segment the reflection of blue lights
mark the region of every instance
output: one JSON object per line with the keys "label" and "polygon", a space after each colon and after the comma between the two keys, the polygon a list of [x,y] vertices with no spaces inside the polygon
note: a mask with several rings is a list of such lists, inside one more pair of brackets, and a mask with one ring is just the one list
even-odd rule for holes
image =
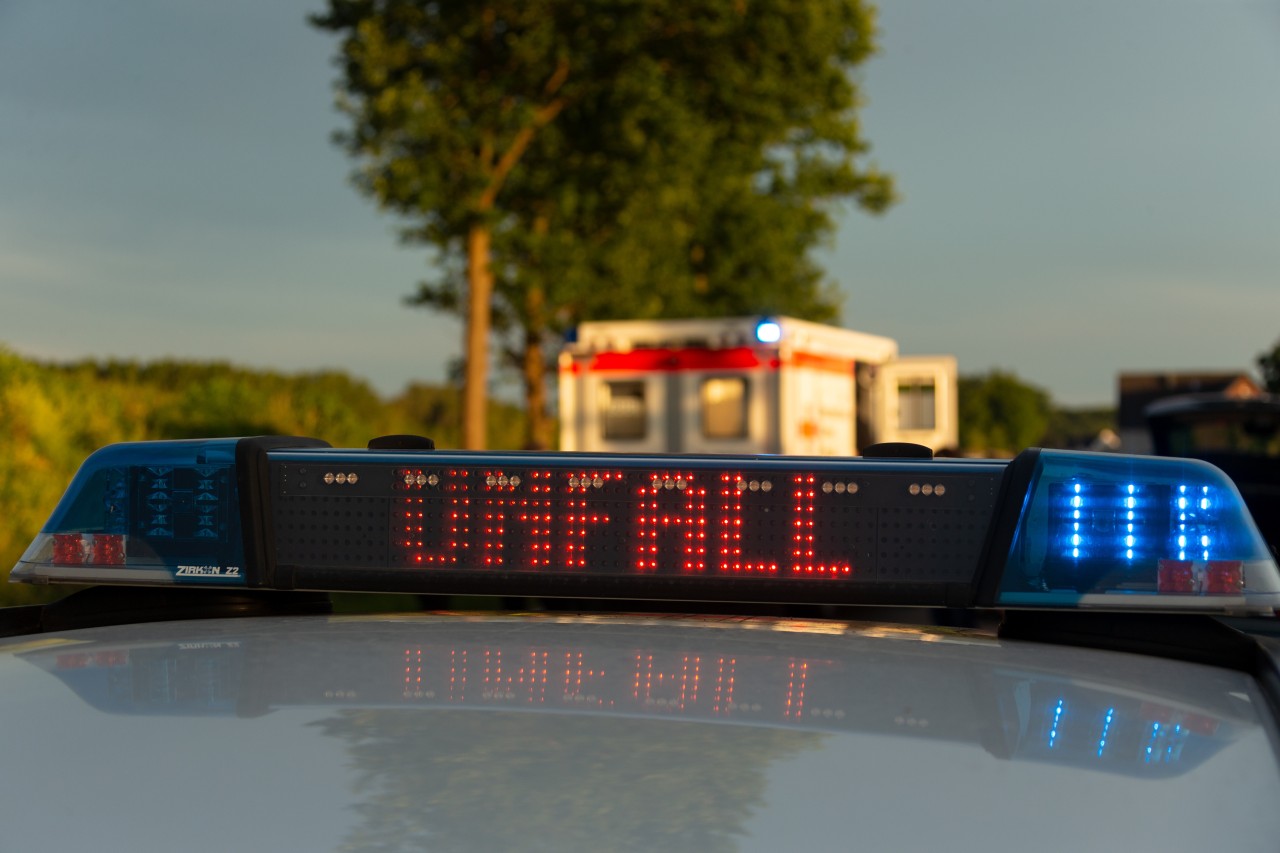
{"label": "reflection of blue lights", "polygon": [[779,324],[770,320],[763,320],[757,326],[755,332],[757,340],[763,343],[775,343],[779,341],[782,335],[782,331]]}
{"label": "reflection of blue lights", "polygon": [[1160,724],[1157,722],[1152,724],[1151,734],[1147,745],[1145,749],[1144,759],[1146,763],[1150,763],[1154,756],[1158,761],[1158,754],[1154,752],[1159,736],[1160,728]]}
{"label": "reflection of blue lights", "polygon": [[1098,757],[1102,757],[1107,742],[1107,738],[1114,718],[1115,708],[1112,707],[1107,710],[1100,738],[1098,744],[1098,749],[1097,753]]}
{"label": "reflection of blue lights", "polygon": [[1165,749],[1165,760],[1167,764],[1180,758],[1183,745],[1185,741],[1185,734],[1181,725],[1174,726],[1174,738],[1172,743]]}
{"label": "reflection of blue lights", "polygon": [[1065,708],[1065,701],[1059,698],[1054,713],[1053,718],[1048,736],[1048,745],[1050,749],[1054,748],[1056,744],[1061,721]]}
{"label": "reflection of blue lights", "polygon": [[1172,764],[1180,760],[1190,732],[1180,724],[1162,726],[1159,722],[1153,722],[1151,726],[1147,744],[1142,753],[1144,764]]}

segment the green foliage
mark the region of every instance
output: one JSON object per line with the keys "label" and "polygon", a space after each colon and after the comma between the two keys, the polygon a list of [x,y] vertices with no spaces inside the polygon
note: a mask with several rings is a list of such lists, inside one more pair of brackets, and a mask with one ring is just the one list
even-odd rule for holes
{"label": "green foliage", "polygon": [[1263,378],[1266,390],[1272,393],[1280,393],[1280,340],[1278,340],[1271,350],[1258,355],[1257,363]]}
{"label": "green foliage", "polygon": [[1043,435],[1036,442],[1037,446],[1065,449],[1088,449],[1103,430],[1117,431],[1116,410],[1112,407],[1062,408],[1054,406],[1051,411],[1048,425]]}
{"label": "green foliage", "polygon": [[[165,361],[148,364],[118,362],[47,365],[23,359],[0,346],[0,480],[0,606],[54,598],[62,592],[4,583],[8,572],[48,518],[79,464],[93,451],[106,444],[135,440],[275,434],[315,436],[336,446],[363,447],[370,437],[393,433],[415,433],[434,437],[440,447],[458,447],[460,415],[457,390],[413,385],[393,401],[383,402],[366,383],[337,372],[293,375],[247,370],[226,364]],[[512,405],[493,404],[491,447],[519,447],[524,415]]]}
{"label": "green foliage", "polygon": [[361,801],[353,808],[361,821],[349,833],[344,850],[395,851],[414,849],[466,850],[608,850],[734,851],[747,832],[747,820],[765,801],[768,767],[797,753],[820,750],[826,737],[821,733],[706,723],[583,715],[408,710],[343,711],[314,723],[322,733],[345,743]]}
{"label": "green foliage", "polygon": [[965,453],[998,456],[1012,455],[1023,449],[1040,443],[1049,425],[1052,409],[1049,395],[1041,389],[1022,382],[1014,374],[996,370],[982,376],[961,377],[959,385],[960,444]]}
{"label": "green foliage", "polygon": [[[356,185],[385,208],[406,217],[405,240],[434,246],[440,265],[436,278],[421,284],[409,301],[477,320],[476,312],[492,312],[505,366],[522,374],[534,434],[545,405],[548,351],[561,332],[582,320],[778,313],[825,321],[838,314],[838,300],[809,253],[833,231],[829,205],[842,200],[878,213],[894,200],[891,179],[864,162],[868,148],[855,116],[860,100],[853,71],[874,52],[874,14],[863,0],[755,0],[751,4],[706,0],[532,0],[334,0],[312,23],[342,36],[338,102],[352,122],[337,138],[357,162]],[[468,372],[484,353],[468,352]]]}

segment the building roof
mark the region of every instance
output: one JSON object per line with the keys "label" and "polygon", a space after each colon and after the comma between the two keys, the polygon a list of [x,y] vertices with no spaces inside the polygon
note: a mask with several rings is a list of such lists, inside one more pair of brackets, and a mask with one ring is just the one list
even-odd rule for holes
{"label": "building roof", "polygon": [[1253,397],[1262,393],[1263,389],[1253,377],[1244,372],[1182,371],[1155,373],[1121,373],[1118,378],[1118,398],[1117,423],[1120,429],[1145,427],[1145,410],[1150,404],[1167,397],[1192,393],[1216,393],[1235,398]]}

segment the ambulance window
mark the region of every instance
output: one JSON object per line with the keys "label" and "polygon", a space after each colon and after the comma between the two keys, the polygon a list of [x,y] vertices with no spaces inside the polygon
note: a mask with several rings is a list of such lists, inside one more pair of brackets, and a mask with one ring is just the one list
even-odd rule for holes
{"label": "ambulance window", "polygon": [[738,439],[747,437],[747,419],[748,391],[746,379],[739,377],[706,378],[701,385],[701,418],[703,437],[711,439]]}
{"label": "ambulance window", "polygon": [[606,381],[604,385],[604,391],[601,408],[603,435],[604,440],[641,440],[646,437],[648,420],[645,398],[645,385],[643,381]]}
{"label": "ambulance window", "polygon": [[936,428],[935,403],[935,385],[930,379],[899,383],[898,392],[898,408],[899,430],[928,430]]}

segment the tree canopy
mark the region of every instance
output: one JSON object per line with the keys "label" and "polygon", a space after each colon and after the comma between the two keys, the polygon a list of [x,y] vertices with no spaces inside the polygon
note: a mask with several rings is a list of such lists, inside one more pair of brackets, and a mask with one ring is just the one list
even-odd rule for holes
{"label": "tree canopy", "polygon": [[[266,434],[305,435],[321,438],[336,446],[362,446],[373,436],[395,433],[416,433],[433,437],[442,448],[460,445],[460,403],[457,389],[412,385],[390,402],[380,399],[365,382],[337,372],[290,375],[246,369],[227,364],[173,361],[43,364],[20,357],[0,346],[0,467],[0,514],[7,520],[0,530],[0,606],[51,597],[63,592],[63,588],[5,584],[7,574],[50,515],[78,466],[90,453],[107,444],[124,441]],[[489,442],[498,447],[517,448],[523,432],[523,417],[514,406],[495,403]]]}
{"label": "tree canopy", "polygon": [[1273,393],[1280,393],[1280,339],[1275,344],[1270,350],[1258,355],[1257,363],[1263,378],[1266,389]]}
{"label": "tree canopy", "polygon": [[959,384],[959,406],[960,444],[966,451],[986,455],[1010,455],[1040,442],[1050,424],[1052,407],[1049,395],[1041,389],[1023,382],[1011,373],[994,370],[985,375],[962,377]]}
{"label": "tree canopy", "polygon": [[838,306],[807,252],[832,229],[828,203],[844,199],[878,212],[892,201],[891,180],[863,162],[868,147],[855,117],[860,95],[851,72],[874,51],[872,10],[860,0],[637,0],[621,3],[598,0],[333,0],[314,24],[341,35],[339,103],[351,120],[339,139],[357,162],[356,185],[381,205],[405,218],[404,239],[435,247],[441,266],[411,300],[466,317],[466,442],[472,447],[481,429],[472,420],[484,390],[491,318],[504,344],[505,362],[522,371],[535,443],[548,443],[539,430],[544,408],[545,346],[561,330],[583,319],[775,312],[829,320]]}

